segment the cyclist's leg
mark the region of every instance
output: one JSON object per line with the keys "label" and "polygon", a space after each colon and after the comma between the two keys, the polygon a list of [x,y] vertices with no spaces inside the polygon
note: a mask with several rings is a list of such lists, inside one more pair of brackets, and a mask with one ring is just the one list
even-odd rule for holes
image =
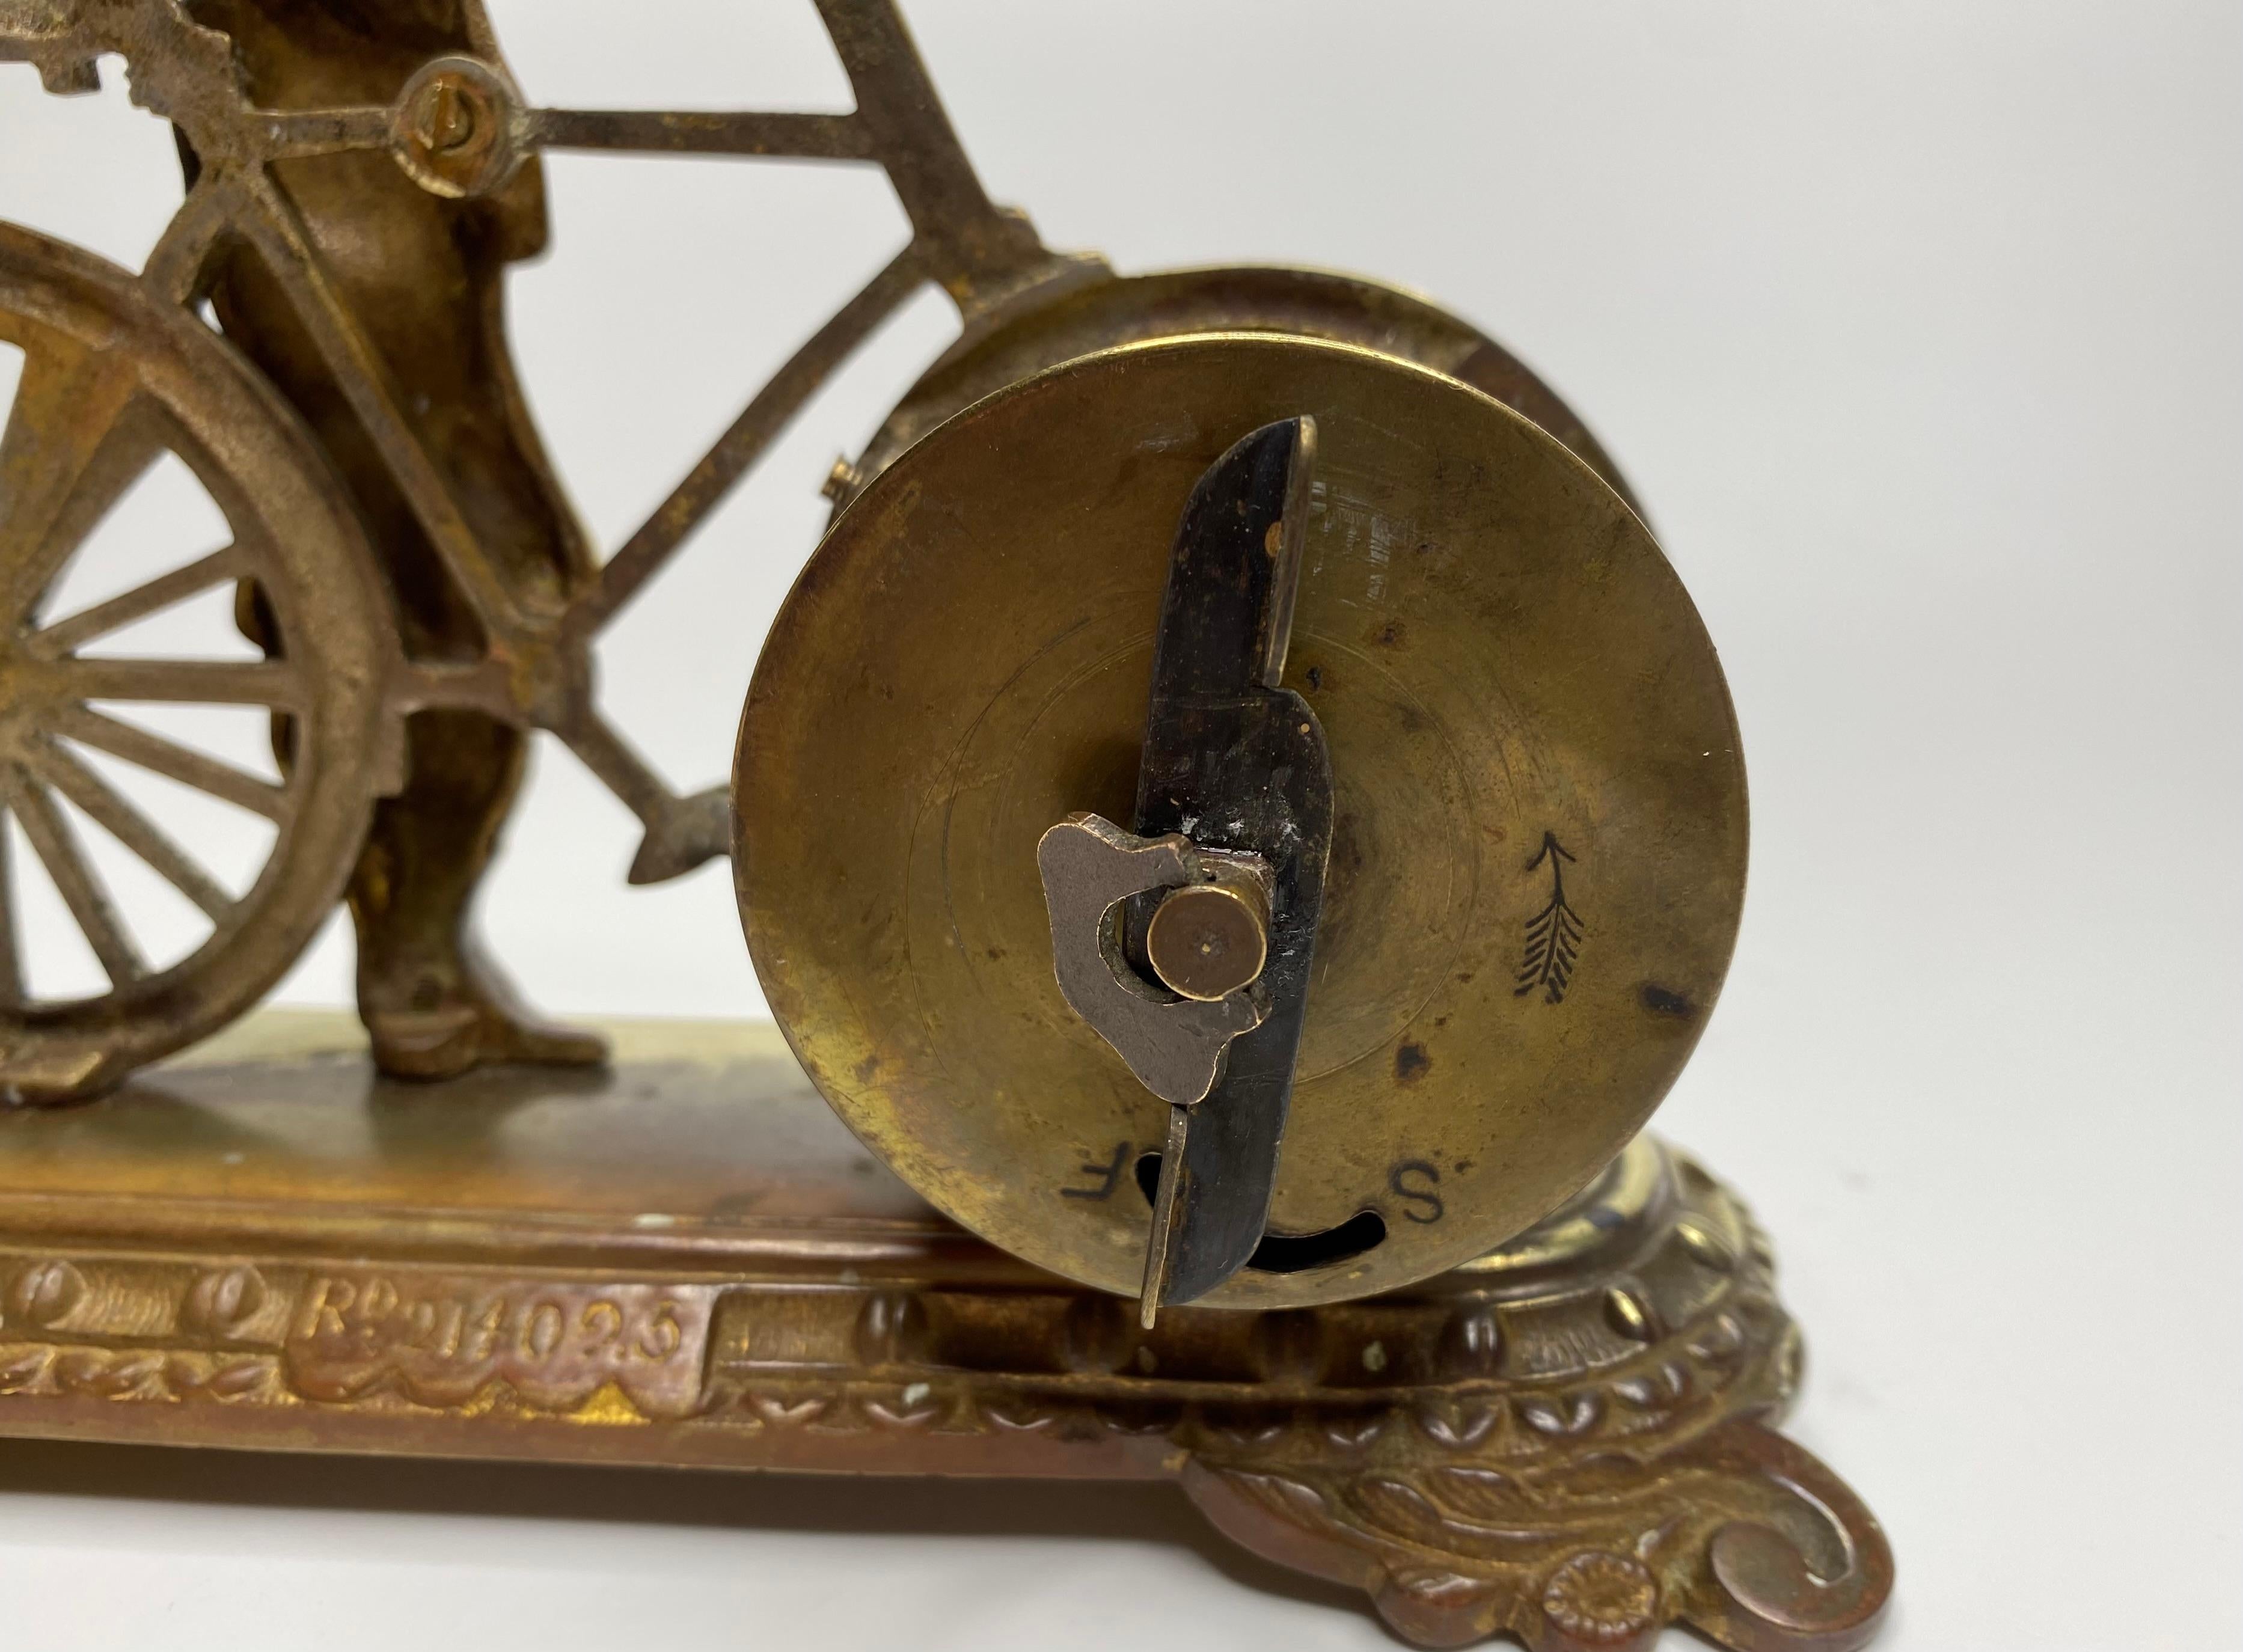
{"label": "cyclist's leg", "polygon": [[[380,152],[294,160],[276,169],[342,290],[385,358],[406,408],[491,559],[520,589],[561,593],[589,569],[586,543],[554,483],[513,381],[501,312],[503,264],[540,251],[544,233],[542,179],[533,162],[502,195],[485,201],[447,202],[421,191]],[[443,709],[408,721],[406,786],[379,805],[349,896],[359,941],[359,1002],[381,1067],[401,1075],[441,1077],[488,1061],[595,1062],[605,1053],[596,1036],[544,1024],[528,1015],[473,941],[468,913],[523,772],[522,732],[474,711]],[[475,658],[483,637],[279,288],[253,260],[239,257],[226,265],[212,298],[224,327],[311,421],[351,487],[385,564],[408,650],[423,657]],[[197,16],[232,34],[259,101],[279,107],[387,102],[428,57],[470,46],[465,17],[452,5],[319,0],[205,0]]]}

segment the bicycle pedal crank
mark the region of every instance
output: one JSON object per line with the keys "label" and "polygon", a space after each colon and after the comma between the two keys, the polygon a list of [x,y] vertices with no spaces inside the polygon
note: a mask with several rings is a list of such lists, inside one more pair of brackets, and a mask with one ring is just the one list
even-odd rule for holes
{"label": "bicycle pedal crank", "polygon": [[669,881],[731,852],[732,832],[731,801],[727,790],[720,786],[681,798],[659,799],[645,821],[645,835],[627,873],[627,881],[635,887]]}

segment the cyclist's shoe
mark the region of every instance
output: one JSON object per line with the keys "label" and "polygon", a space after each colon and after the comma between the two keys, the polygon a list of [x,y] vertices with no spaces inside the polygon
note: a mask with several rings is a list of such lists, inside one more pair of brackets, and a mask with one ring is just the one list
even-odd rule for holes
{"label": "cyclist's shoe", "polygon": [[500,1064],[583,1066],[603,1064],[609,1055],[608,1041],[596,1033],[542,1020],[529,1010],[494,971],[470,960],[466,977],[445,1001],[427,1008],[381,1008],[361,1000],[360,1016],[369,1032],[373,1055],[379,1069],[387,1076],[425,1081],[454,1077],[481,1066]]}

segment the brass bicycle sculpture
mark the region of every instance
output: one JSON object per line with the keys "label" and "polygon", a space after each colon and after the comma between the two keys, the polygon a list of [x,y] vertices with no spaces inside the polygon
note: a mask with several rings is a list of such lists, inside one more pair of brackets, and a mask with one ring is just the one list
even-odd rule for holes
{"label": "brass bicycle sculpture", "polygon": [[[463,8],[448,32],[414,21],[350,35],[318,3],[187,6],[173,0],[0,3],[0,60],[28,60],[56,93],[97,88],[98,56],[122,54],[135,100],[175,126],[191,187],[138,277],[34,232],[0,224],[0,336],[27,356],[0,459],[0,806],[18,821],[110,981],[98,995],[48,1002],[27,993],[6,867],[0,873],[0,1086],[17,1099],[51,1102],[96,1093],[240,1015],[280,978],[347,890],[359,926],[360,1004],[386,1070],[434,1077],[490,1059],[597,1060],[599,1041],[532,1022],[473,950],[466,908],[512,792],[522,728],[554,732],[643,823],[631,882],[660,882],[727,851],[725,790],[674,794],[599,709],[590,647],[868,334],[928,281],[956,304],[965,332],[828,488],[838,506],[940,420],[987,392],[1096,347],[1216,328],[1265,330],[1369,344],[1432,365],[1528,413],[1627,492],[1582,427],[1529,372],[1472,327],[1413,298],[1359,280],[1290,270],[1209,270],[1119,280],[1096,256],[1056,253],[981,190],[894,9],[884,0],[821,0],[820,10],[857,100],[854,113],[663,113],[537,108],[521,98],[479,10]],[[513,377],[498,317],[499,266],[542,246],[538,153],[549,149],[776,158],[879,165],[912,222],[911,241],[799,348],[613,556],[596,558],[554,482]],[[164,451],[185,461],[231,524],[230,544],[79,612],[48,615],[44,594],[107,507]],[[277,830],[262,869],[245,891],[226,888],[71,748],[104,752],[265,818]],[[58,796],[101,826],[207,914],[211,932],[187,956],[156,968],[91,863]],[[102,658],[82,651],[118,629],[212,587],[232,585],[262,662]],[[269,708],[282,772],[266,781],[98,708],[141,701]]]}
{"label": "brass bicycle sculpture", "polygon": [[[816,0],[855,102],[847,114],[544,108],[518,91],[477,0],[0,0],[0,52],[61,93],[94,90],[105,57],[176,135],[185,196],[139,272],[0,223],[0,367],[21,355],[0,469],[0,1434],[784,1470],[1175,1479],[1223,1531],[1270,1561],[1366,1589],[1400,1635],[1430,1647],[1507,1634],[1539,1652],[1644,1652],[1677,1620],[1732,1648],[1853,1652],[1875,1635],[1894,1584],[1890,1545],[1845,1483],[1775,1429],[1802,1371],[1765,1236],[1709,1172],[1641,1131],[1714,1013],[1739,929],[1748,833],[1741,736],[1711,636],[1619,474],[1579,419],[1500,346],[1424,300],[1356,278],[1278,267],[1117,274],[1095,255],[1054,252],[980,186],[891,0]],[[637,529],[605,555],[576,518],[535,429],[505,338],[505,269],[545,248],[544,152],[720,156],[879,166],[911,224],[908,243],[791,355]],[[777,1028],[621,1029],[611,1069],[558,1084],[528,1066],[601,1063],[602,1036],[538,1021],[475,944],[471,907],[519,785],[529,730],[551,732],[641,822],[630,882],[657,883],[729,854],[744,938]],[[602,709],[594,645],[882,321],[931,283],[955,306],[961,332],[824,486],[834,513],[758,649],[725,786],[676,792]],[[422,1081],[503,1069],[437,1092],[368,1082],[353,1034],[317,1023],[131,1076],[250,1010],[342,901],[356,925],[359,1011],[381,1074]],[[85,578],[151,478],[185,467],[226,526],[152,570],[137,538],[122,582]],[[197,811],[263,841],[253,867],[186,842]],[[239,724],[226,756],[180,734],[180,707]],[[191,606],[224,641],[199,655],[165,626]]]}

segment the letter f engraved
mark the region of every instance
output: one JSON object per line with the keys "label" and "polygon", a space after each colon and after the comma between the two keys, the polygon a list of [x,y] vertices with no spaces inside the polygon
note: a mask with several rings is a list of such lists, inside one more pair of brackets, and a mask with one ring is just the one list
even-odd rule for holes
{"label": "letter f engraved", "polygon": [[1129,1142],[1118,1143],[1109,1163],[1086,1162],[1079,1167],[1078,1175],[1099,1178],[1095,1187],[1065,1187],[1061,1190],[1061,1197],[1101,1202],[1111,1197],[1121,1177],[1128,1154]]}

